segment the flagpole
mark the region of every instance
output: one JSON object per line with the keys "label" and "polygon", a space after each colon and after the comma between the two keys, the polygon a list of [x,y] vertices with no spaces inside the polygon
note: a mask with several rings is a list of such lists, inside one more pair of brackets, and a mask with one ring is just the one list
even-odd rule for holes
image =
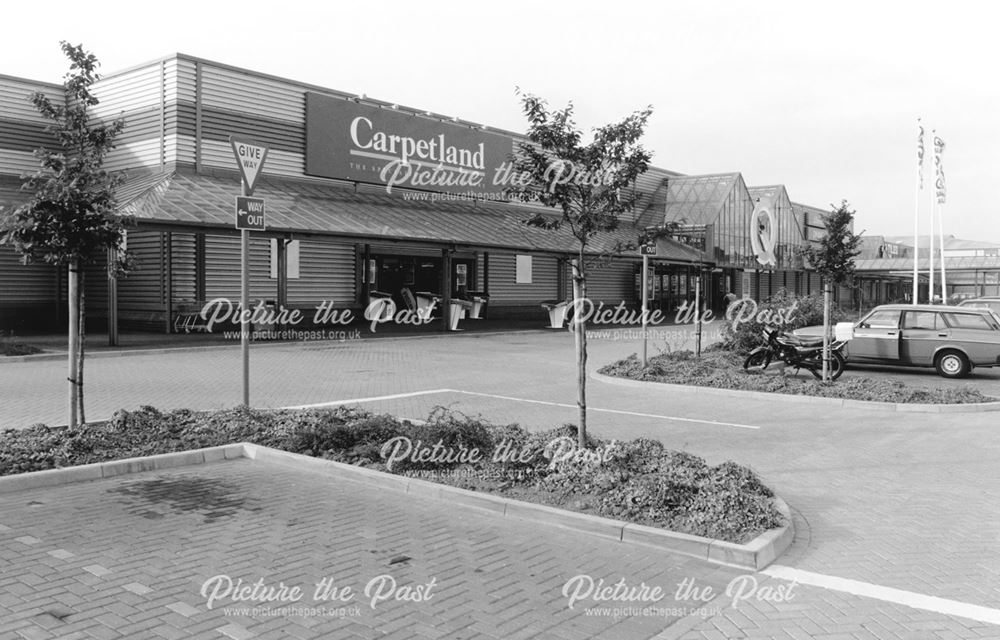
{"label": "flagpole", "polygon": [[946,198],[946,192],[945,177],[943,169],[943,153],[945,149],[944,141],[934,137],[936,175],[935,186],[938,223],[940,254],[941,282],[941,295],[942,303],[946,303],[947,299],[945,258],[944,249],[943,218],[943,208]]}
{"label": "flagpole", "polygon": [[943,222],[943,204],[939,203],[938,208],[939,241],[940,251],[941,287],[941,296],[943,304],[947,304],[946,273],[944,247]]}
{"label": "flagpole", "polygon": [[919,194],[922,187],[923,145],[923,130],[920,117],[918,120],[918,174],[915,189],[914,232],[913,255],[913,272],[912,295],[912,305],[918,304],[919,290],[919,273],[918,269],[919,239]]}
{"label": "flagpole", "polygon": [[[931,195],[930,219],[929,232],[929,276],[928,299],[928,304],[933,304],[934,300],[934,286],[935,282],[934,273],[934,219],[935,199],[934,190],[929,190]],[[936,137],[936,130],[932,130],[932,144]],[[935,152],[935,164],[937,161],[937,157]]]}

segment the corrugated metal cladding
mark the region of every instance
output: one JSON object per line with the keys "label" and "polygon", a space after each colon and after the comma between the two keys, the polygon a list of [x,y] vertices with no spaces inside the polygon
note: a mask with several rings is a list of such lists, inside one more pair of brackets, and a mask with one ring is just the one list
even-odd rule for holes
{"label": "corrugated metal cladding", "polygon": [[13,304],[34,305],[54,302],[56,294],[56,267],[44,264],[34,264],[24,265],[20,255],[10,246],[0,246],[0,304]]}
{"label": "corrugated metal cladding", "polygon": [[[622,302],[629,304],[638,303],[636,288],[635,263],[619,260],[615,260],[608,264],[592,264],[587,267],[587,297],[595,303],[602,302],[611,305],[616,305]],[[571,276],[566,279],[568,283],[572,283]]]}
{"label": "corrugated metal cladding", "polygon": [[532,256],[532,284],[516,284],[516,254],[503,252],[491,252],[489,259],[489,282],[490,304],[494,306],[510,306],[535,303],[556,299],[557,293],[557,276],[558,260],[552,256],[524,253]]}
{"label": "corrugated metal cladding", "polygon": [[288,306],[314,306],[324,301],[333,301],[335,308],[352,307],[355,301],[355,249],[353,244],[325,241],[318,239],[301,239],[300,244],[300,278],[288,280]]}
{"label": "corrugated metal cladding", "polygon": [[135,269],[126,277],[118,280],[119,311],[123,319],[152,319],[152,313],[165,311],[165,300],[163,286],[164,265],[162,257],[165,250],[164,239],[160,231],[133,230],[128,233],[127,246],[135,261]]}
{"label": "corrugated metal cladding", "polygon": [[0,77],[0,112],[4,120],[15,120],[29,122],[45,126],[48,122],[35,108],[29,100],[29,96],[37,91],[48,95],[52,98],[61,100],[61,88],[45,83],[7,77]]}
{"label": "corrugated metal cladding", "polygon": [[108,277],[107,264],[104,260],[99,262],[86,265],[84,270],[85,306],[85,312],[88,317],[107,317],[108,299]]}
{"label": "corrugated metal cladding", "polygon": [[171,233],[171,247],[172,261],[171,270],[172,298],[174,302],[197,302],[196,234],[192,233]]}
{"label": "corrugated metal cladding", "polygon": [[31,152],[42,144],[51,144],[51,137],[43,131],[48,122],[39,113],[31,103],[29,99],[34,92],[42,92],[53,98],[61,98],[61,90],[49,84],[5,77],[0,77],[0,166],[3,173],[18,175],[35,170],[39,167]]}
{"label": "corrugated metal cladding", "polygon": [[[201,63],[201,112],[202,124],[201,161],[204,166],[226,169],[233,169],[232,151],[227,139],[231,135],[246,136],[270,146],[266,169],[268,173],[289,176],[303,176],[305,166],[305,87],[213,65]],[[178,156],[182,162],[194,162],[192,145],[192,157]],[[194,66],[194,62],[182,61],[184,65]]]}
{"label": "corrugated metal cladding", "polygon": [[117,140],[117,148],[109,154],[105,166],[111,170],[158,165],[162,162],[173,162],[175,157],[163,157],[165,132],[176,128],[177,123],[176,60],[169,60],[165,62],[158,62],[104,78],[94,86],[94,92],[100,101],[93,111],[96,117],[107,120],[123,117],[125,121],[125,128]]}
{"label": "corrugated metal cladding", "polygon": [[409,256],[432,257],[442,258],[442,248],[426,244],[416,243],[401,243],[373,243],[369,245],[372,254],[403,255]]}
{"label": "corrugated metal cladding", "polygon": [[[219,297],[230,298],[235,304],[240,298],[240,277],[241,271],[240,240],[238,236],[206,235],[205,242],[205,254],[206,272],[205,276],[206,298],[210,300]],[[270,239],[265,237],[251,237],[249,245],[250,265],[250,299],[252,304],[260,300],[275,300],[277,293],[277,281],[270,278]]]}

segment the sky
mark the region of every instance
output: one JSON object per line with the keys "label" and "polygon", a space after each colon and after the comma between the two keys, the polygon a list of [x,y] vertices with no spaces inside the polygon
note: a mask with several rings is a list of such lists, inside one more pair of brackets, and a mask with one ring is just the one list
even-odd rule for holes
{"label": "sky", "polygon": [[[996,30],[1000,4],[959,0],[948,2],[739,2],[578,2],[505,0],[501,2],[402,1],[360,2],[193,2],[183,0],[161,3],[56,1],[44,4],[44,18],[30,2],[5,7],[6,32],[0,42],[0,74],[59,82],[67,69],[58,41],[80,43],[99,57],[105,74],[177,52],[514,131],[526,130],[516,89],[539,95],[558,108],[572,101],[583,130],[616,121],[650,104],[654,110],[643,141],[656,166],[688,174],[740,171],[749,185],[784,184],[792,200],[827,209],[845,199],[857,213],[855,229],[870,235],[910,235],[917,206],[922,234],[929,229],[933,179],[932,128],[943,141],[947,194],[941,220],[945,234],[1000,243],[994,177],[1000,176],[1000,35]],[[917,195],[917,117],[925,124],[925,190]]]}

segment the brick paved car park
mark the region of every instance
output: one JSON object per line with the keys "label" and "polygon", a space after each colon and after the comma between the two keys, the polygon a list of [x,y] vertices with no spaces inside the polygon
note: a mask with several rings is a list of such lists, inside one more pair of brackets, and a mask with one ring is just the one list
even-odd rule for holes
{"label": "brick paved car park", "polygon": [[[720,401],[696,395],[641,390],[590,382],[591,428],[604,437],[650,436],[717,462],[731,458],[754,467],[793,508],[797,537],[790,550],[757,579],[760,586],[798,583],[788,602],[732,601],[722,596],[706,604],[711,616],[670,619],[631,615],[609,620],[570,611],[560,590],[570,576],[580,574],[673,586],[687,576],[720,592],[740,572],[648,549],[630,550],[578,534],[416,500],[352,483],[330,483],[287,468],[273,469],[241,461],[5,495],[0,499],[3,581],[1,637],[257,637],[820,638],[1000,638],[996,621],[1000,581],[996,414],[902,414],[753,399]],[[295,345],[254,349],[254,400],[265,407],[352,400],[368,408],[419,418],[436,405],[541,429],[575,419],[571,340],[563,333],[519,333],[345,343],[330,347]],[[371,610],[335,621],[289,617],[227,617],[207,608],[199,592],[204,579],[219,574],[310,585],[331,571],[359,588],[376,575],[397,572],[415,583],[438,577],[438,599]],[[90,414],[97,418],[120,406],[225,406],[238,396],[237,359],[231,349],[170,355],[97,358],[88,363]],[[4,405],[0,420],[19,427],[24,415],[57,422],[61,409],[60,362],[0,364],[2,388],[31,385],[36,394]],[[635,341],[593,340],[593,367],[636,350]],[[201,495],[223,494],[216,503],[178,500],[169,487],[205,487]],[[949,384],[930,373],[921,382]],[[976,378],[987,390],[996,381]]]}

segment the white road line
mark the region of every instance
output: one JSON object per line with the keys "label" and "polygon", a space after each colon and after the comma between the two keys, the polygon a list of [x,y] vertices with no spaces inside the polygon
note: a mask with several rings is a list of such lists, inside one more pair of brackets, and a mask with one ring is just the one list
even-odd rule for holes
{"label": "white road line", "polygon": [[772,565],[760,573],[787,581],[824,588],[919,609],[996,625],[1000,625],[1000,610],[962,602],[859,581],[820,574],[779,565]]}
{"label": "white road line", "polygon": [[291,410],[330,407],[359,403],[399,399],[418,396],[451,392],[453,390],[447,389],[437,389],[433,390],[428,390],[388,395],[360,398],[340,400],[321,403],[283,407],[283,409]]}
{"label": "white road line", "polygon": [[[461,390],[451,389],[434,389],[407,393],[341,400],[305,405],[288,406],[282,408],[291,410],[330,407],[368,402],[399,399],[433,394],[452,393],[470,395],[504,400],[573,409],[578,407],[574,404],[560,403]],[[587,407],[590,411],[674,421],[757,430],[759,426],[708,420],[645,413],[592,407]]]}
{"label": "white road line", "polygon": [[[628,411],[588,407],[589,411],[653,418],[671,421],[685,422],[718,426],[724,426],[756,430],[761,428],[757,426],[708,420],[679,417]],[[451,392],[520,402],[575,409],[578,405],[521,398],[492,394],[451,389],[447,389]]]}

